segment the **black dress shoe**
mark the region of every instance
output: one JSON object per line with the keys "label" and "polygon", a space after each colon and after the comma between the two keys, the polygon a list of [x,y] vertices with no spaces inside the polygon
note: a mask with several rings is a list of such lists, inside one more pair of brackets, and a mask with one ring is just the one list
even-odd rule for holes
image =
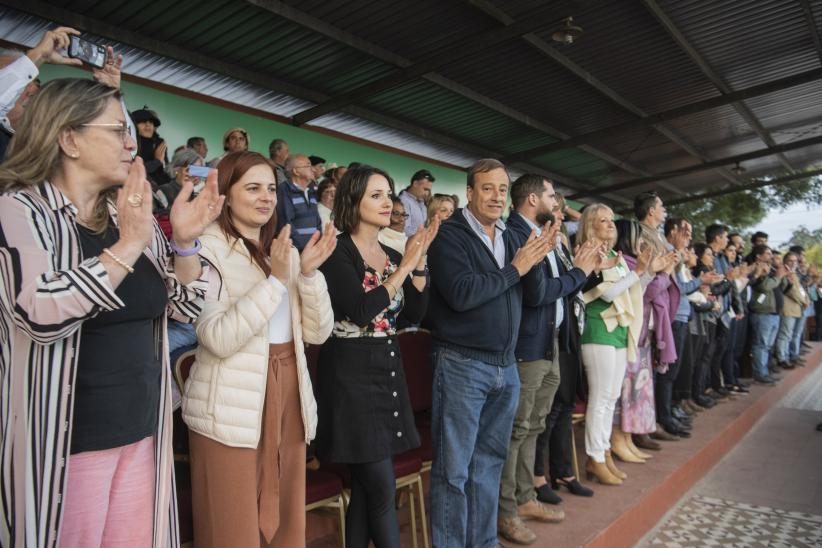
{"label": "black dress shoe", "polygon": [[751,391],[746,387],[744,387],[738,384],[736,385],[731,385],[730,384],[729,389],[733,394],[738,395],[746,395]]}
{"label": "black dress shoe", "polygon": [[691,431],[693,429],[692,425],[686,424],[674,418],[672,418],[670,423],[673,428],[677,430],[687,431]]}
{"label": "black dress shoe", "polygon": [[709,409],[715,406],[716,404],[715,400],[704,395],[698,395],[693,398],[695,402],[702,407]]}
{"label": "black dress shoe", "polygon": [[537,499],[541,502],[556,505],[562,503],[562,498],[553,491],[550,485],[547,483],[539,487],[534,487],[537,494]]}
{"label": "black dress shoe", "polygon": [[680,404],[672,406],[672,412],[676,417],[678,412],[687,416],[691,417],[696,413],[684,407]]}
{"label": "black dress shoe", "polygon": [[686,439],[691,437],[691,435],[688,431],[678,428],[674,425],[669,425],[663,427],[668,434],[681,438]]}
{"label": "black dress shoe", "polygon": [[671,413],[673,417],[682,421],[688,421],[692,420],[691,416],[682,409],[678,407],[673,407]]}
{"label": "black dress shoe", "polygon": [[584,486],[575,478],[571,480],[567,480],[562,478],[552,478],[551,483],[552,487],[555,491],[559,491],[559,486],[564,486],[574,495],[586,497],[592,497],[594,493],[591,489]]}
{"label": "black dress shoe", "polygon": [[767,385],[774,385],[776,381],[770,376],[765,376],[767,377],[757,377],[754,379],[756,384]]}

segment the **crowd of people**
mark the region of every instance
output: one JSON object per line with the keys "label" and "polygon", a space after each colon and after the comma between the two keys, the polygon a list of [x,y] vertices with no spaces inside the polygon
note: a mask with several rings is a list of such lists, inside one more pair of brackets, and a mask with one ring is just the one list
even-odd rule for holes
{"label": "crowd of people", "polygon": [[[194,532],[196,546],[297,546],[305,544],[305,486],[308,443],[321,463],[345,464],[352,489],[346,517],[347,546],[400,546],[392,457],[421,445],[402,367],[398,333],[406,327],[429,330],[433,343],[430,512],[433,543],[436,547],[496,546],[498,535],[516,544],[532,544],[537,538],[526,522],[562,522],[561,487],[576,496],[595,496],[573,471],[572,416],[580,401],[585,403],[585,475],[605,487],[629,481],[616,462],[645,463],[668,443],[690,437],[701,412],[751,391],[742,374],[750,357],[753,382],[770,387],[801,362],[807,319],[816,315],[817,339],[822,328],[818,273],[799,246],[780,254],[760,231],[749,241],[717,222],[696,239],[689,219],[670,217],[660,196],[644,191],[634,199],[634,219],[618,217],[602,202],[571,208],[544,175],[528,173],[511,180],[504,164],[485,158],[467,168],[466,206],[454,195],[433,193],[435,175],[422,168],[399,194],[389,173],[366,164],[328,165],[322,157],[290,151],[285,139],[272,139],[268,157],[249,150],[250,136],[242,127],[225,131],[220,155],[208,161],[206,139],[194,136],[169,156],[158,113],[147,107],[129,112],[119,90],[120,58],[109,48],[107,63],[89,79],[59,79],[40,86],[36,75],[42,62],[77,64],[61,53],[76,30],[63,27],[48,32],[32,51],[0,54],[2,133],[0,137],[0,376],[0,472],[0,543],[4,546],[174,546],[179,544],[171,444],[172,412],[178,404],[189,433]],[[184,387],[175,393],[168,356],[186,345],[196,347],[196,358]],[[304,345],[321,345],[314,384]]]}

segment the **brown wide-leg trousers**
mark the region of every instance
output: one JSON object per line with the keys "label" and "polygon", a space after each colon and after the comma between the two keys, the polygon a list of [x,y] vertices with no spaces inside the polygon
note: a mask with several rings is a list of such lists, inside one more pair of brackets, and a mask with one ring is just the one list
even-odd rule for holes
{"label": "brown wide-leg trousers", "polygon": [[271,345],[260,441],[257,449],[230,447],[194,432],[190,432],[190,444],[194,546],[200,548],[305,547],[305,491],[306,449],[293,342]]}

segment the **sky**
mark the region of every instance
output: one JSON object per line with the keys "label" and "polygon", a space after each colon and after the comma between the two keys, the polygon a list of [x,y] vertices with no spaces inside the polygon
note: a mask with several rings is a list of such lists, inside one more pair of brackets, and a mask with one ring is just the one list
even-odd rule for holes
{"label": "sky", "polygon": [[769,243],[779,246],[789,240],[794,229],[802,224],[810,230],[822,228],[822,205],[814,204],[796,204],[782,211],[775,211],[767,216],[761,223],[747,230],[751,232],[762,231],[769,234]]}

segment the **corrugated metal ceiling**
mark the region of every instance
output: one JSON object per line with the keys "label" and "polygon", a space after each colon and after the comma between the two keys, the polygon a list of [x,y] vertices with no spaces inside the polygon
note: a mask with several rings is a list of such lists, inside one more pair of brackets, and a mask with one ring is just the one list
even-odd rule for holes
{"label": "corrugated metal ceiling", "polygon": [[[539,168],[593,187],[678,169],[709,159],[722,158],[767,147],[765,139],[788,143],[822,134],[822,80],[692,114],[654,128],[646,126],[591,139],[585,146],[545,153],[534,148],[655,113],[821,67],[810,30],[822,19],[822,0],[807,0],[816,21],[807,20],[801,0],[644,0],[556,1],[551,12],[541,0],[400,1],[360,2],[345,0],[262,1],[184,0],[177,2],[138,0],[40,2],[31,0],[6,2],[18,10],[64,23],[86,22],[103,39],[122,41],[120,48],[128,55],[127,71],[142,77],[290,117],[328,99],[338,99],[333,110],[310,123],[465,166],[486,150],[505,156],[522,153],[528,164],[519,169]],[[285,83],[289,92],[247,82],[202,64],[197,54]],[[43,28],[42,20],[3,9],[0,24],[6,38]],[[674,180],[667,187],[690,193],[728,178],[713,170]],[[559,45],[550,38],[567,14],[585,31],[573,46]],[[388,88],[374,92],[369,86],[420,62],[437,70],[399,79]],[[778,175],[786,168],[775,155],[748,162],[749,173]],[[527,22],[534,34],[494,42],[494,33],[505,27],[502,21]],[[793,168],[803,169],[818,161],[819,146],[785,153]],[[628,189],[607,197],[624,203],[636,190]],[[164,46],[173,47],[177,58],[162,58]],[[446,54],[456,61],[437,67],[439,57]],[[661,24],[660,13],[674,29]]]}

